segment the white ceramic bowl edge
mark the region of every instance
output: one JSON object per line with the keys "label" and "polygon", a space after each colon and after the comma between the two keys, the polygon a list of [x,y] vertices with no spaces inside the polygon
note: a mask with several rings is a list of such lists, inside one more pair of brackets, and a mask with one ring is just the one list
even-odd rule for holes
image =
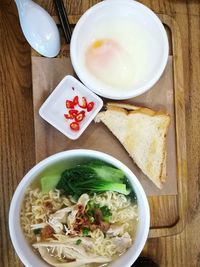
{"label": "white ceramic bowl edge", "polygon": [[[144,93],[150,89],[158,81],[162,74],[166,66],[168,59],[169,47],[167,35],[163,25],[160,20],[154,12],[144,5],[135,1],[129,0],[106,0],[95,5],[85,12],[76,25],[72,37],[70,47],[70,52],[72,64],[77,74],[83,83],[89,88],[97,94],[107,98],[114,99],[126,99],[130,98],[135,97]],[[87,72],[80,61],[80,54],[77,53],[79,47],[84,43],[87,36],[87,31],[85,30],[88,26],[93,24],[97,20],[97,16],[100,20],[104,12],[110,13],[110,11],[115,12],[117,5],[123,6],[125,13],[127,7],[127,10],[137,10],[137,14],[138,18],[142,21],[145,19],[144,27],[149,27],[152,31],[156,38],[158,38],[157,44],[159,43],[161,51],[160,57],[156,59],[155,64],[156,67],[152,71],[151,79],[149,76],[148,80],[143,83],[138,84],[138,86],[132,90],[120,90],[114,92],[112,87],[101,83],[98,83],[98,81],[93,79],[91,75],[89,76]],[[156,50],[155,52],[155,59],[156,57]]]}

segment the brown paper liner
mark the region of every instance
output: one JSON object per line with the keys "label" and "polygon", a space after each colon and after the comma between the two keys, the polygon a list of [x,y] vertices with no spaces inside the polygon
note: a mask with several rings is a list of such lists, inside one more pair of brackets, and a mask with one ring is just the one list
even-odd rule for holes
{"label": "brown paper liner", "polygon": [[176,151],[175,128],[174,101],[173,78],[172,61],[172,57],[170,56],[165,70],[161,78],[151,90],[140,96],[124,102],[137,104],[159,110],[167,111],[171,117],[171,121],[167,138],[167,178],[162,190],[159,190],[142,172],[135,164],[129,156],[122,145],[102,123],[96,123],[92,122],[79,139],[74,141],[69,139],[41,118],[38,113],[39,109],[42,104],[61,80],[65,76],[69,74],[75,75],[69,58],[58,58],[50,59],[38,57],[32,57],[33,100],[34,105],[35,127],[36,159],[39,161],[50,155],[61,151],[79,148],[98,150],[109,154],[120,160],[129,167],[141,182],[147,195],[177,195],[176,164]]}

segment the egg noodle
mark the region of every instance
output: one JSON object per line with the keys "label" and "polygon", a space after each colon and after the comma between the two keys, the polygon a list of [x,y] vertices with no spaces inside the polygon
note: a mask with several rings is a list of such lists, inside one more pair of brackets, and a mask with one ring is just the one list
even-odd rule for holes
{"label": "egg noodle", "polygon": [[[25,195],[21,212],[21,225],[27,238],[30,240],[34,240],[35,236],[33,231],[30,225],[43,223],[47,221],[49,216],[50,212],[54,212],[60,209],[64,206],[68,206],[72,205],[72,204],[69,199],[60,195],[60,191],[58,190],[51,191],[48,193],[42,193],[39,188],[34,189],[28,188],[28,189]],[[52,210],[51,208],[51,210],[47,208],[49,203],[51,203]]]}
{"label": "egg noodle", "polygon": [[[38,249],[41,246],[45,246],[43,240],[35,234],[34,230],[40,228],[44,228],[47,224],[54,228],[55,220],[58,220],[58,215],[65,211],[69,212],[66,220],[66,215],[59,221],[55,221],[57,222],[54,233],[49,237],[46,238],[45,243],[49,254],[52,255],[63,262],[64,259],[69,257],[69,249],[76,253],[82,253],[82,255],[94,255],[102,257],[104,261],[111,261],[124,252],[133,242],[137,224],[138,216],[138,208],[137,204],[132,202],[130,198],[117,192],[109,191],[91,196],[84,194],[79,198],[87,202],[90,201],[99,207],[106,206],[112,214],[109,223],[110,228],[108,229],[106,233],[100,228],[90,229],[86,236],[83,234],[78,235],[75,231],[74,224],[70,225],[68,220],[71,216],[75,221],[77,214],[77,205],[79,205],[80,200],[78,200],[78,204],[70,197],[63,196],[59,190],[51,191],[43,194],[39,188],[33,189],[29,188],[26,192],[21,211],[21,225],[26,237],[33,246]],[[65,219],[67,223],[62,223]],[[86,266],[94,266],[90,264]],[[76,249],[80,250],[77,252]],[[52,218],[52,213],[54,217]]]}

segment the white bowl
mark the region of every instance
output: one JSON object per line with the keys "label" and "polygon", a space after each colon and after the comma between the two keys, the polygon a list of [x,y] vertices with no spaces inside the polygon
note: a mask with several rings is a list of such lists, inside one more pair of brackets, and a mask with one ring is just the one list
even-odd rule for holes
{"label": "white bowl", "polygon": [[32,168],[24,177],[21,181],[16,190],[13,197],[10,208],[9,215],[9,224],[10,236],[14,247],[19,257],[23,263],[27,267],[45,267],[49,266],[34,253],[31,247],[27,242],[23,233],[22,229],[20,225],[20,210],[24,195],[26,189],[40,173],[50,166],[59,164],[60,167],[63,163],[67,163],[75,161],[77,162],[85,158],[91,158],[100,159],[113,165],[122,170],[125,174],[129,180],[132,187],[133,187],[137,197],[139,208],[139,223],[137,232],[134,244],[128,249],[128,251],[121,256],[114,262],[108,266],[117,267],[130,267],[137,258],[141,252],[144,246],[147,239],[149,230],[150,222],[150,215],[148,202],[144,191],[140,183],[134,174],[130,171],[131,170],[118,160],[111,156],[107,154],[98,151],[77,149],[58,153],[47,158],[42,161]]}
{"label": "white bowl", "polygon": [[[72,35],[70,50],[71,60],[75,71],[82,82],[89,88],[97,94],[104,97],[112,99],[128,99],[142,94],[151,88],[158,80],[164,71],[168,58],[168,40],[166,32],[159,18],[148,8],[142,4],[132,0],[106,0],[93,6],[85,12],[76,25]],[[136,61],[133,72],[134,84],[126,88],[117,88],[114,86],[110,85],[91,74],[86,65],[85,58],[86,52],[91,43],[98,39],[109,38],[111,35],[111,39],[118,38],[119,33],[123,41],[130,38],[130,43],[134,45],[134,50],[130,53],[134,52]],[[134,35],[132,31],[128,32],[124,29],[126,20],[134,24]],[[112,21],[116,21],[120,21],[119,25]]]}
{"label": "white bowl", "polygon": [[[40,108],[39,113],[41,117],[70,139],[74,140],[79,138],[89,125],[97,114],[101,109],[103,105],[102,99],[95,94],[76,79],[70,75],[66,75],[53,91],[46,100]],[[85,115],[84,119],[79,123],[81,130],[75,131],[70,128],[70,124],[75,120],[65,118],[63,114],[68,114],[70,109],[66,109],[66,100],[73,100],[75,96],[79,96],[80,101],[82,97],[86,97],[88,103],[90,102],[94,102],[94,108],[89,112],[85,109],[80,108],[77,104],[74,108],[79,112],[84,111]]]}

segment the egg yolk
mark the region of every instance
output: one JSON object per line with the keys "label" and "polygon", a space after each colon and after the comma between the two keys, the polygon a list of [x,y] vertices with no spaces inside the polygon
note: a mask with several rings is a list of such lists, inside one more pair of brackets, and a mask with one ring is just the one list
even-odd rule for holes
{"label": "egg yolk", "polygon": [[86,58],[87,61],[92,70],[92,68],[96,69],[97,65],[101,66],[102,64],[105,68],[105,64],[109,64],[110,63],[117,57],[120,52],[120,47],[115,41],[107,39],[101,39],[103,40],[98,40],[94,41],[88,49],[87,51]]}
{"label": "egg yolk", "polygon": [[95,41],[92,45],[92,46],[94,49],[97,48],[101,47],[104,43],[104,41],[102,40],[99,40]]}

